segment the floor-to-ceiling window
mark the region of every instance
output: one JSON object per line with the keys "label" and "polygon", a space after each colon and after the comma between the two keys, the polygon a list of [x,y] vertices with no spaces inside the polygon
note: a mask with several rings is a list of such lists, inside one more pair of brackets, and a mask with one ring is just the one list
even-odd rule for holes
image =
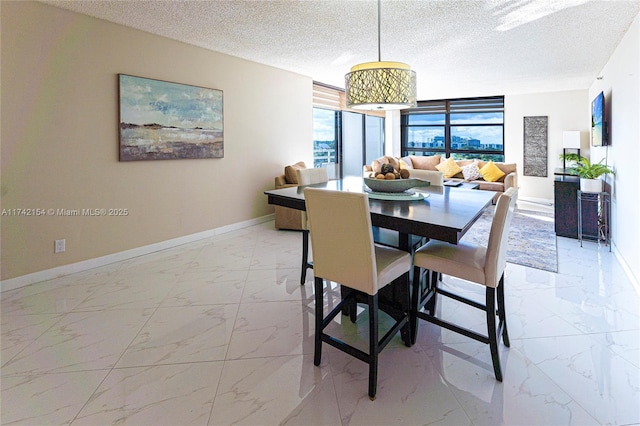
{"label": "floor-to-ceiling window", "polygon": [[384,154],[384,130],[385,118],[378,112],[366,113],[346,110],[343,90],[316,83],[314,83],[314,103],[313,114],[314,136],[314,167],[326,167],[330,178],[336,178],[346,176],[362,176],[362,165],[370,163]]}
{"label": "floor-to-ceiling window", "polygon": [[333,164],[338,162],[338,154],[340,135],[340,126],[341,116],[340,111],[318,108],[313,108],[313,135],[314,139],[313,143],[314,163],[314,168],[322,167],[328,164]]}
{"label": "floor-to-ceiling window", "polygon": [[401,117],[401,145],[402,155],[433,155],[438,154],[456,159],[471,158],[477,158],[485,160],[504,161],[504,96],[431,101],[420,101],[415,108],[403,110]]}

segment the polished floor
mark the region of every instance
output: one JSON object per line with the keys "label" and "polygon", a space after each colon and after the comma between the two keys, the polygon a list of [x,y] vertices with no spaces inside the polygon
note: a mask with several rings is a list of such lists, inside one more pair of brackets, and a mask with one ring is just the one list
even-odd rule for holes
{"label": "polished floor", "polygon": [[[40,425],[229,425],[342,425],[559,425],[640,424],[640,298],[611,252],[591,242],[581,248],[576,240],[558,238],[559,273],[554,273],[508,264],[506,275],[507,312],[512,346],[501,350],[505,379],[501,384],[494,379],[488,346],[421,322],[417,344],[407,349],[397,336],[381,355],[377,399],[372,402],[367,396],[367,365],[325,345],[321,367],[313,366],[313,290],[311,273],[305,286],[299,286],[300,233],[274,230],[271,222],[119,263],[1,293],[1,424]],[[478,329],[484,320],[481,315],[443,301],[440,306],[443,316]],[[366,320],[353,325],[348,321],[333,327],[356,342],[366,336]],[[445,283],[473,294],[477,289],[445,276]],[[327,288],[326,305],[336,302],[336,287]]]}

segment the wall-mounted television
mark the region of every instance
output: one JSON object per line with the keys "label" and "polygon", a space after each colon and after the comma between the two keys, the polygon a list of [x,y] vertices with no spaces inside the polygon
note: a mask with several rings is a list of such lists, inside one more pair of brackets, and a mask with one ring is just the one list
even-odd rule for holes
{"label": "wall-mounted television", "polygon": [[593,100],[591,106],[591,142],[592,146],[601,146],[608,145],[607,128],[605,114],[605,100],[604,93],[600,92]]}

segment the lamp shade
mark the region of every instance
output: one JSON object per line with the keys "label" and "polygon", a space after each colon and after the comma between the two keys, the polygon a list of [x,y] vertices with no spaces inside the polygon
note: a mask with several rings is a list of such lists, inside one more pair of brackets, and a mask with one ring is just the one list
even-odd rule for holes
{"label": "lamp shade", "polygon": [[563,131],[563,148],[579,149],[581,148],[580,141],[580,131]]}
{"label": "lamp shade", "polygon": [[351,68],[351,72],[345,75],[346,104],[348,108],[360,110],[396,110],[415,107],[417,103],[416,96],[416,75],[407,64],[399,62],[380,61],[359,64]]}

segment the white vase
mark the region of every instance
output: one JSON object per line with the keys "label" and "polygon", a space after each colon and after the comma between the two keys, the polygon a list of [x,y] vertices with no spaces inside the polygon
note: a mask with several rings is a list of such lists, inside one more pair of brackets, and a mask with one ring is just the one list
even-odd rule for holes
{"label": "white vase", "polygon": [[602,192],[603,185],[603,181],[600,179],[592,179],[580,178],[580,190],[583,192],[597,193]]}

